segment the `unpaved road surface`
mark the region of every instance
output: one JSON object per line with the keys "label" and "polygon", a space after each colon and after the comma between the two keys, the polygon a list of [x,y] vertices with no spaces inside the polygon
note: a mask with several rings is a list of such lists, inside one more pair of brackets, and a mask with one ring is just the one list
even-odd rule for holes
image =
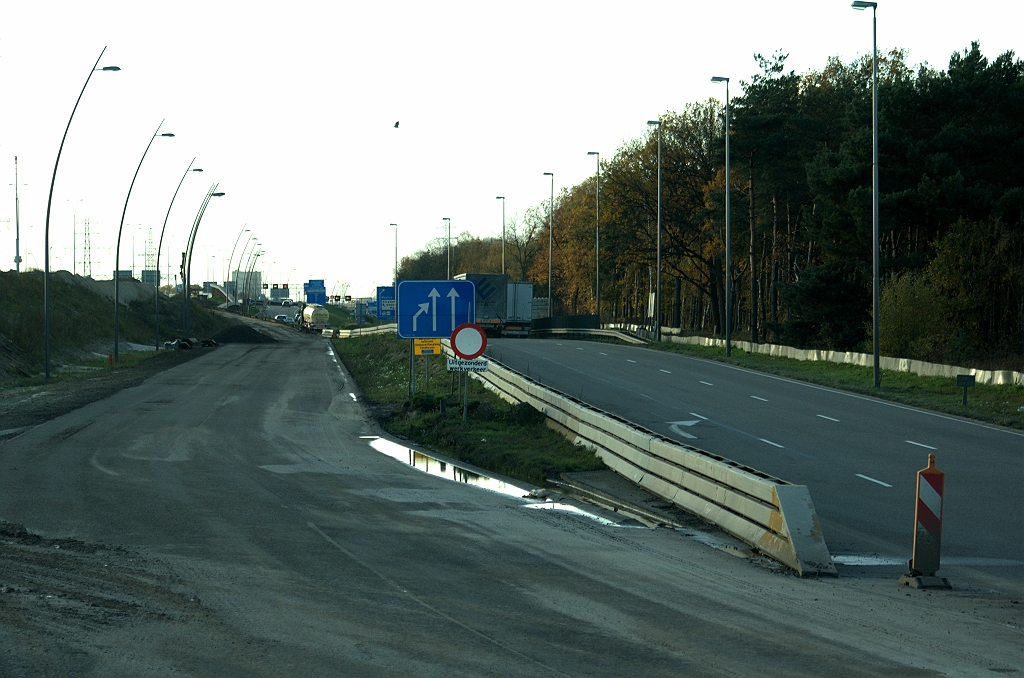
{"label": "unpaved road surface", "polygon": [[531,510],[529,501],[424,474],[377,452],[367,444],[379,432],[366,416],[357,389],[321,339],[283,331],[277,344],[225,346],[0,442],[0,670],[0,676],[866,676],[980,676],[1024,668],[1024,618],[1018,584],[965,570],[952,592],[911,591],[898,586],[891,572],[864,567],[830,579],[808,580],[709,548],[676,530],[618,527],[556,510]]}

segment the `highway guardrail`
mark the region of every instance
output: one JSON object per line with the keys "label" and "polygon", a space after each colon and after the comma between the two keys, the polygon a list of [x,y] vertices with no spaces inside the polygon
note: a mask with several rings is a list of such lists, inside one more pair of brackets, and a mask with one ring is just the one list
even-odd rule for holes
{"label": "highway guardrail", "polygon": [[351,330],[337,330],[336,337],[341,338],[347,338],[366,335],[393,333],[397,332],[397,325],[392,323],[382,325]]}
{"label": "highway guardrail", "polygon": [[613,329],[569,328],[555,328],[539,329],[531,328],[530,333],[531,336],[575,335],[602,336],[617,338],[629,343],[638,344],[645,344],[647,341],[624,331]]}
{"label": "highway guardrail", "polygon": [[589,446],[613,470],[656,495],[718,526],[762,553],[788,566],[801,575],[836,573],[807,487],[793,484],[728,459],[673,440],[544,385],[488,357],[489,371],[472,375],[505,400],[514,403],[528,403],[560,426],[575,443]]}

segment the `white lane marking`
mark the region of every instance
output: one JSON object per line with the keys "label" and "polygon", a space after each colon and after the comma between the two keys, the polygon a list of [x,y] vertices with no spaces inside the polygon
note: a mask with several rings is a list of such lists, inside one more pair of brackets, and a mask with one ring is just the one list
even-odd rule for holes
{"label": "white lane marking", "polygon": [[710,386],[713,386],[714,384],[704,381],[700,381],[699,383]]}
{"label": "white lane marking", "polygon": [[689,427],[700,423],[696,420],[691,421],[686,421],[664,422],[670,425],[670,429],[676,434],[687,439],[697,439],[697,436],[688,433],[679,428],[681,426],[685,426]]}
{"label": "white lane marking", "polygon": [[606,356],[608,355],[607,353],[599,352],[601,356],[602,355]]}
{"label": "white lane marking", "polygon": [[576,350],[578,350],[582,351],[583,349],[580,347],[576,347]]}
{"label": "white lane marking", "polygon": [[627,359],[627,362],[633,363],[637,363],[637,361],[629,359]]}
{"label": "white lane marking", "polygon": [[367,435],[365,436],[359,436],[360,439],[371,439],[376,440],[374,439],[379,439],[379,436],[371,435]]}
{"label": "white lane marking", "polygon": [[760,401],[767,402],[769,401],[767,399],[756,396],[749,396],[753,399],[756,399]]}
{"label": "white lane marking", "polygon": [[667,370],[663,369],[660,369],[660,371],[667,374],[671,374],[671,372]]}
{"label": "white lane marking", "polygon": [[690,412],[691,415],[697,417],[702,420],[707,420],[708,418],[692,412]]}
{"label": "white lane marking", "polygon": [[1024,437],[1024,432],[995,426],[928,411],[918,408],[885,401],[872,397],[842,391],[832,388],[799,381],[794,379],[767,374],[750,369],[711,360],[676,354],[678,357],[703,363],[713,366],[743,372],[760,377],[786,382],[793,385],[832,393],[836,395],[862,400],[885,406],[943,419],[953,422],[982,428],[1019,437]]}
{"label": "white lane marking", "polygon": [[355,394],[350,392],[349,394],[351,398],[355,401],[357,401],[357,398]]}
{"label": "white lane marking", "polygon": [[114,476],[119,476],[120,474],[114,471],[108,469],[101,465],[94,454],[90,460],[91,464],[97,469],[109,475]]}
{"label": "white lane marking", "polygon": [[824,415],[818,414],[817,417],[825,419],[831,421],[835,422],[839,422],[840,420]]}
{"label": "white lane marking", "polygon": [[759,438],[761,441],[776,447],[779,448],[785,449],[784,446],[779,444],[763,438]]}
{"label": "white lane marking", "polygon": [[875,479],[859,473],[854,475],[866,480],[883,486],[889,488],[894,487],[889,484],[879,480]]}
{"label": "white lane marking", "polygon": [[932,450],[937,450],[937,448],[932,446],[917,442],[909,440],[904,441],[908,443],[917,446]]}

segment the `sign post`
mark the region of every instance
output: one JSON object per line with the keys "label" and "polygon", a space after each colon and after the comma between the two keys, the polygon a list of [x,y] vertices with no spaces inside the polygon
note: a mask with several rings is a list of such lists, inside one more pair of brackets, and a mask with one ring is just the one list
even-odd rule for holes
{"label": "sign post", "polygon": [[[397,336],[402,339],[432,339],[449,338],[460,325],[473,322],[475,318],[475,285],[473,281],[448,280],[401,280],[395,288]],[[410,399],[415,393],[415,348],[410,341]]]}
{"label": "sign post", "polygon": [[488,362],[475,360],[485,351],[487,343],[486,334],[478,325],[468,322],[455,328],[451,334],[450,341],[452,349],[457,357],[448,359],[448,370],[464,372],[465,385],[463,397],[463,421],[466,423],[468,416],[469,371],[486,371]]}
{"label": "sign post", "polygon": [[976,376],[969,374],[956,375],[957,386],[963,388],[963,395],[962,404],[967,405],[967,389],[975,386]]}
{"label": "sign post", "polygon": [[911,559],[909,563],[910,572],[899,579],[900,583],[915,588],[951,588],[948,580],[936,575],[940,565],[941,537],[944,489],[944,473],[935,467],[935,454],[928,454],[928,467],[918,472],[915,511],[915,529]]}

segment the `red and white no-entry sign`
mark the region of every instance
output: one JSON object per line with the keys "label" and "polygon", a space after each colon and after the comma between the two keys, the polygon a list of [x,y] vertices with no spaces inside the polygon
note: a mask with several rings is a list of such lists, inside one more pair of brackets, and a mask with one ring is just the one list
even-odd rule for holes
{"label": "red and white no-entry sign", "polygon": [[451,336],[451,346],[454,353],[459,357],[468,360],[472,360],[478,357],[486,350],[487,338],[484,330],[475,324],[467,323],[456,327]]}

